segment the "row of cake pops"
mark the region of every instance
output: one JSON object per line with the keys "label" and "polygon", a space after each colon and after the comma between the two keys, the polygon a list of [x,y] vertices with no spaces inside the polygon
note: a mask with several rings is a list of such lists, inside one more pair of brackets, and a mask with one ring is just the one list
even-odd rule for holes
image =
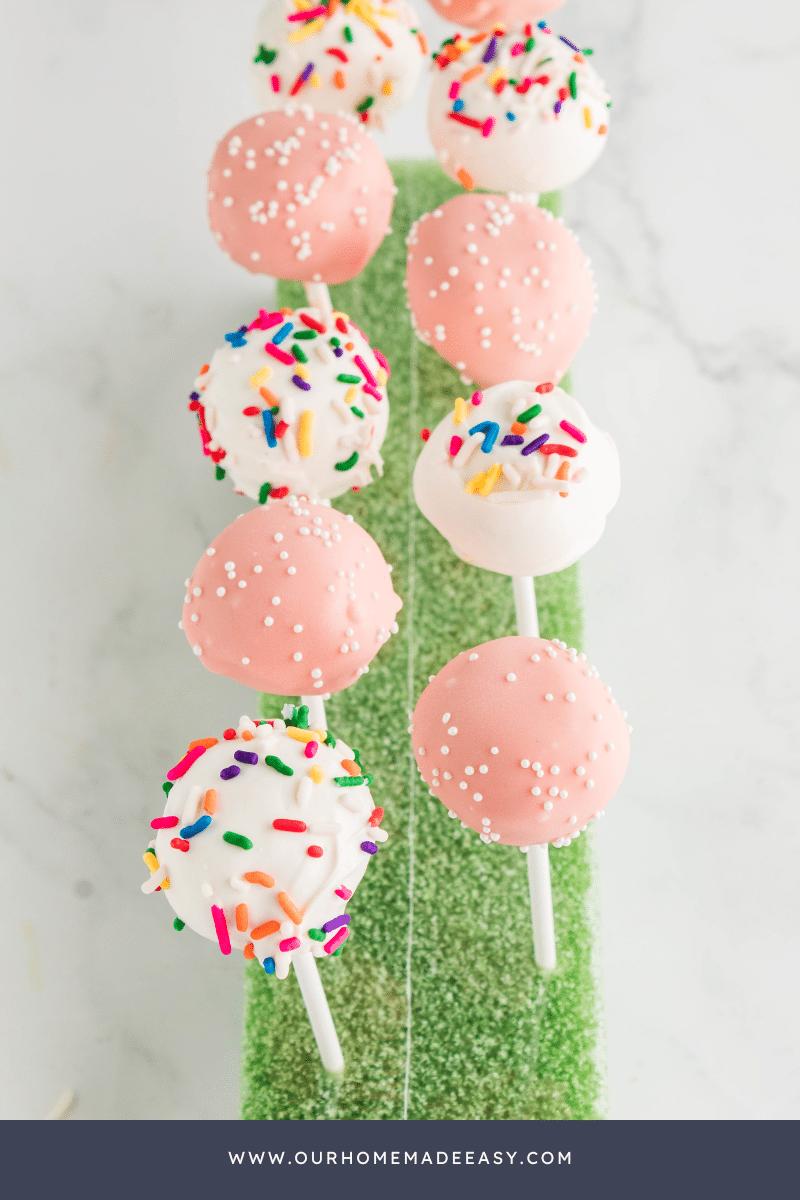
{"label": "row of cake pops", "polygon": [[[379,826],[362,763],[339,741],[338,776],[329,776],[320,761],[294,765],[288,751],[259,758],[258,749],[301,748],[304,761],[338,747],[327,731],[320,696],[354,683],[393,628],[398,602],[378,546],[355,523],[320,504],[371,478],[388,422],[388,363],[346,316],[332,310],[324,285],[353,277],[373,254],[388,223],[393,185],[384,161],[359,121],[303,107],[261,114],[222,139],[209,174],[209,216],[219,245],[249,270],[305,280],[312,305],[296,311],[262,312],[230,334],[197,379],[189,406],[197,413],[204,451],[238,490],[266,505],[234,523],[209,549],[188,583],[183,628],[202,664],[264,691],[301,695],[309,702],[270,723],[242,722],[220,742],[203,738],[170,773],[175,784],[147,859],[154,872],[147,888],[168,887],[177,919],[285,975],[294,960],[326,1065],[336,1064],[335,1038],[323,1028],[330,1020],[310,953],[338,953],[350,922],[343,909],[380,839],[365,834]],[[444,205],[427,224],[453,234],[449,248],[433,235],[432,254],[410,250],[423,242],[424,223],[410,233],[409,296],[413,311],[412,262],[436,280],[427,299],[458,303],[459,285],[476,293],[494,286],[483,341],[500,380],[515,374],[528,382],[475,391],[430,438],[432,501],[417,487],[419,505],[464,558],[517,577],[561,569],[596,541],[617,488],[614,450],[570,397],[554,387],[587,327],[594,293],[587,265],[563,225],[539,237],[546,216],[527,201],[465,196],[449,203],[473,206],[452,221]],[[565,843],[600,811],[621,778],[628,752],[624,721],[606,692],[596,698],[596,673],[572,650],[501,639],[505,670],[494,679],[495,651],[471,650],[465,696],[483,672],[487,698],[501,681],[510,703],[490,750],[492,761],[448,770],[433,765],[437,755],[474,757],[467,714],[442,734],[434,681],[421,699],[413,728],[418,763],[432,790],[485,840],[525,844]],[[555,338],[527,351],[518,327],[531,320],[532,296],[569,297],[568,335],[545,371],[538,362]],[[564,699],[542,714],[542,732],[552,719],[562,730],[561,745],[599,765],[546,763],[518,727],[526,686],[545,704]],[[580,800],[561,782],[557,800],[531,801],[546,790],[521,775],[532,761],[537,776],[569,770],[585,788]],[[596,726],[604,718],[615,726],[614,758],[604,758],[588,736],[585,706]],[[227,786],[212,786],[206,776],[219,755],[234,759],[218,773]],[[491,376],[456,357],[457,367],[490,385]],[[449,342],[446,320],[434,322],[436,349]],[[484,252],[502,245],[512,266],[501,267]],[[480,550],[490,544],[508,557],[482,563]],[[480,790],[464,787],[461,770],[482,775]],[[536,370],[508,370],[520,352]],[[203,855],[190,855],[196,835],[203,834]],[[532,288],[507,305],[510,288]],[[469,470],[474,454],[480,454],[484,471]],[[321,16],[306,11],[304,30]],[[556,429],[571,445],[549,441]],[[582,675],[578,689],[562,672]],[[237,740],[263,745],[234,750]]]}

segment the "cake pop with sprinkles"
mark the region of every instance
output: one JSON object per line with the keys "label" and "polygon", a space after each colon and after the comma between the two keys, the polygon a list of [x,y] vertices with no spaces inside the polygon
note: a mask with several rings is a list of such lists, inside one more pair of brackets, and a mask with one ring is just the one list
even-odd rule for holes
{"label": "cake pop with sprinkles", "polygon": [[350,112],[362,123],[382,129],[386,118],[404,105],[409,99],[419,77],[428,46],[413,9],[402,0],[398,4],[391,0],[324,0],[319,5],[303,0],[269,0],[258,19],[250,71],[252,87],[259,107],[264,110],[279,108],[294,97],[320,110]]}
{"label": "cake pop with sprinkles", "polygon": [[513,636],[490,641],[458,655],[437,673],[418,700],[412,717],[412,743],[418,767],[431,792],[465,826],[479,833],[484,843],[499,842],[526,848],[535,845],[567,846],[601,815],[621,783],[628,765],[630,727],[612,694],[583,655],[558,640]]}
{"label": "cake pop with sprinkles", "polygon": [[407,238],[407,300],[417,335],[462,373],[462,377],[484,386],[510,379],[561,380],[586,336],[597,303],[590,261],[562,220],[531,202],[498,195],[461,195],[453,198],[415,222]]}
{"label": "cake pop with sprinkles", "polygon": [[187,581],[182,627],[193,650],[205,667],[259,691],[285,696],[330,694],[352,685],[364,674],[381,646],[397,629],[396,616],[403,604],[392,587],[391,571],[374,539],[351,518],[325,504],[294,496],[242,514],[211,543]]}
{"label": "cake pop with sprinkles", "polygon": [[264,113],[237,124],[219,143],[208,172],[208,213],[211,230],[223,252],[250,272],[307,282],[342,283],[360,273],[387,232],[395,188],[388,166],[366,129],[350,115],[319,112],[306,105],[288,105],[284,110]]}
{"label": "cake pop with sprinkles", "polygon": [[610,436],[595,427],[577,401],[550,381],[535,385],[520,381],[512,381],[456,399],[454,409],[428,436],[415,468],[413,480],[416,501],[423,514],[448,541],[456,555],[479,567],[512,576],[539,576],[567,568],[600,540],[607,514],[617,500],[620,485],[618,455]]}
{"label": "cake pop with sprinkles", "polygon": [[384,467],[380,451],[387,429],[389,410],[386,385],[390,372],[389,363],[345,314],[311,307],[268,312],[262,309],[253,321],[226,335],[224,348],[217,349],[194,383],[188,406],[196,414],[204,453],[214,464],[218,479],[228,474],[236,491],[262,503],[287,496],[290,491],[328,500],[352,488],[358,489],[371,482],[373,466],[380,475]]}
{"label": "cake pop with sprinkles", "polygon": [[217,943],[223,955],[239,948],[247,959],[258,959],[267,973],[286,978],[294,955],[312,954],[318,958],[339,954],[352,929],[345,907],[387,835],[380,827],[384,810],[375,805],[369,788],[373,778],[362,766],[359,753],[328,731],[309,728],[307,708],[287,705],[282,719],[264,722],[242,717],[236,728],[228,728],[220,738],[208,737],[191,742],[187,752],[167,774],[164,813],[150,821],[155,835],[143,858],[152,874],[142,887],[142,892],[164,891],[175,914],[174,929],[187,927]]}
{"label": "cake pop with sprinkles", "polygon": [[515,193],[540,193],[559,189],[577,179],[591,167],[605,147],[611,102],[607,90],[589,61],[592,52],[553,32],[544,21],[506,26],[499,24],[467,38],[457,34],[445,41],[436,55],[428,109],[428,127],[440,164],[446,173],[469,190],[475,187]]}

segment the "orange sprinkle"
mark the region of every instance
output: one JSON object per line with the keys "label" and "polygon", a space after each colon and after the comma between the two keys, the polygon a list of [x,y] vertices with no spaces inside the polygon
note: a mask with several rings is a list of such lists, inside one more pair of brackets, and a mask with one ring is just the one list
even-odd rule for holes
{"label": "orange sprinkle", "polygon": [[190,743],[188,749],[191,750],[198,746],[202,746],[207,749],[212,747],[218,743],[218,739],[212,737],[210,738],[198,739]]}
{"label": "orange sprinkle", "polygon": [[201,368],[199,373],[201,376],[208,372],[210,368],[210,364],[204,364]]}
{"label": "orange sprinkle", "polygon": [[360,766],[352,760],[341,760],[341,765],[346,770],[349,775],[353,776],[360,775],[362,772]]}
{"label": "orange sprinkle", "polygon": [[417,38],[423,55],[427,56],[429,49],[429,45],[423,31],[417,31]]}
{"label": "orange sprinkle", "polygon": [[460,78],[460,83],[466,83],[483,73],[484,68],[481,64],[466,71]]}
{"label": "orange sprinkle", "polygon": [[328,7],[328,20],[332,16],[337,9],[339,5],[339,0],[329,0]]}
{"label": "orange sprinkle", "polygon": [[453,44],[449,43],[442,48],[445,55],[451,62],[456,60],[460,57],[460,53],[456,47]]}
{"label": "orange sprinkle", "polygon": [[470,191],[474,189],[475,183],[472,177],[464,168],[460,168],[457,172],[457,177],[466,190]]}
{"label": "orange sprinkle", "polygon": [[243,955],[245,959],[255,959],[255,952],[254,947],[252,941],[245,946],[243,951]]}
{"label": "orange sprinkle", "polygon": [[608,128],[605,124],[601,124],[598,128],[598,134],[602,135],[607,134]]}
{"label": "orange sprinkle", "polygon": [[270,390],[264,387],[259,387],[259,393],[263,400],[270,406],[274,406],[279,405],[279,400]]}
{"label": "orange sprinkle", "polygon": [[274,920],[270,920],[255,928],[251,932],[251,936],[254,941],[262,939],[276,932],[280,929],[280,923]]}
{"label": "orange sprinkle", "polygon": [[296,906],[287,893],[281,891],[278,895],[278,902],[295,925],[299,925],[302,923],[303,915],[302,911]]}
{"label": "orange sprinkle", "polygon": [[384,44],[389,48],[393,48],[393,43],[389,36],[381,30],[376,28],[375,31],[377,35]]}
{"label": "orange sprinkle", "polygon": [[349,342],[345,344],[345,349],[349,351],[353,351],[355,345],[351,342]]}
{"label": "orange sprinkle", "polygon": [[282,307],[280,310],[281,314],[285,316],[288,315],[292,315],[294,310],[289,307]]}
{"label": "orange sprinkle", "polygon": [[475,45],[479,44],[485,40],[490,36],[487,32],[476,34],[471,36],[468,40],[470,44]]}
{"label": "orange sprinkle", "polygon": [[241,733],[242,740],[248,741],[253,739],[254,736],[252,732],[248,730],[246,730]]}
{"label": "orange sprinkle", "polygon": [[516,421],[511,424],[511,432],[516,435],[521,435],[525,433],[527,426],[524,424]]}
{"label": "orange sprinkle", "polygon": [[346,82],[344,74],[340,69],[334,72],[333,80],[335,85],[338,89],[345,89],[346,85]]}
{"label": "orange sprinkle", "polygon": [[[569,478],[569,463],[566,459],[560,465],[557,472],[555,478],[565,480]],[[558,494],[562,497],[566,497],[570,494],[567,492],[562,492]]]}
{"label": "orange sprinkle", "polygon": [[236,927],[238,931],[243,932],[247,930],[248,922],[248,909],[246,904],[242,903],[236,906],[235,915]]}
{"label": "orange sprinkle", "polygon": [[205,811],[211,815],[215,814],[216,808],[217,795],[215,789],[208,789],[205,794],[203,807]]}
{"label": "orange sprinkle", "polygon": [[246,881],[254,884],[258,884],[267,888],[274,887],[274,878],[265,873],[260,871],[247,872],[242,876]]}

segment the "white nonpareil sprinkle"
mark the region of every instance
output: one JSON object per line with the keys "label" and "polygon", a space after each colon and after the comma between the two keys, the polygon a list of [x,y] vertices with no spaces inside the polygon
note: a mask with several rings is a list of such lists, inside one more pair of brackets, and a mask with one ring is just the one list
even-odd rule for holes
{"label": "white nonpareil sprinkle", "polygon": [[448,735],[453,736],[457,735],[458,731],[457,727],[452,726],[447,729]]}
{"label": "white nonpareil sprinkle", "polygon": [[516,675],[513,673],[508,673],[506,677],[507,681],[511,682],[515,682],[516,680]]}
{"label": "white nonpareil sprinkle", "polygon": [[265,617],[263,622],[265,626],[272,626],[275,620],[270,616]]}
{"label": "white nonpareil sprinkle", "polygon": [[223,597],[226,593],[226,589],[222,586],[216,589],[216,595],[219,597]]}
{"label": "white nonpareil sprinkle", "polygon": [[198,656],[202,655],[202,647],[198,644],[193,647],[194,654]]}
{"label": "white nonpareil sprinkle", "polygon": [[243,665],[249,665],[250,661],[249,657],[243,657],[241,661]]}

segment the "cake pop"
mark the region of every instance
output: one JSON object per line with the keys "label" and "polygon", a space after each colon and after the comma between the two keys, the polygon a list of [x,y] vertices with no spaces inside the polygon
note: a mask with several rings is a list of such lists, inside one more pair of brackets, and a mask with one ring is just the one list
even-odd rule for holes
{"label": "cake pop", "polygon": [[425,782],[453,817],[480,834],[483,841],[527,847],[546,843],[565,847],[601,815],[623,779],[629,758],[629,727],[610,691],[585,657],[558,640],[513,636],[490,641],[460,654],[439,671],[417,701],[412,720],[412,741],[417,764]]}
{"label": "cake pop", "polygon": [[217,350],[196,379],[188,407],[197,413],[204,453],[214,461],[219,479],[228,473],[236,491],[262,503],[295,492],[328,499],[370,483],[372,465],[381,475],[383,467],[380,450],[388,426],[387,361],[345,314],[309,307],[269,312],[262,310],[253,322],[225,336],[226,346]]}
{"label": "cake pop", "polygon": [[541,23],[496,27],[468,38],[456,36],[447,40],[436,55],[428,111],[429,132],[443,170],[469,190],[475,187],[515,193],[539,193],[559,189],[582,175],[596,161],[606,142],[610,100],[604,84],[587,60],[592,51],[584,50]]}
{"label": "cake pop", "polygon": [[428,0],[435,11],[444,18],[456,24],[473,29],[489,28],[498,22],[507,23],[525,22],[553,11],[562,5],[565,0]]}
{"label": "cake pop", "polygon": [[390,571],[376,542],[352,519],[329,506],[293,496],[241,515],[212,542],[188,579],[182,626],[195,653],[207,669],[234,679],[248,687],[275,695],[323,695],[349,687],[364,673],[380,647],[397,628],[395,617],[403,603],[393,590]]}
{"label": "cake pop", "polygon": [[252,86],[259,107],[264,110],[280,109],[291,96],[325,111],[350,111],[362,122],[383,129],[385,118],[406,104],[417,82],[428,48],[412,8],[401,0],[353,0],[343,5],[337,0],[326,0],[319,4],[298,0],[269,0],[258,19],[250,73]]}
{"label": "cake pop", "polygon": [[287,719],[255,722],[243,716],[236,729],[227,729],[220,740],[212,736],[191,743],[185,756],[167,773],[165,812],[150,822],[156,838],[144,856],[152,873],[142,892],[164,889],[176,916],[175,929],[189,928],[218,943],[223,955],[238,947],[247,959],[257,958],[268,972],[285,979],[293,957],[310,953],[319,958],[338,952],[351,931],[345,907],[386,834],[380,827],[384,810],[374,805],[369,786],[373,777],[362,769],[358,753],[328,731],[309,729],[306,709],[287,706]]}
{"label": "cake pop", "polygon": [[561,380],[587,333],[595,307],[595,290],[589,260],[562,221],[530,202],[497,195],[459,195],[415,222],[408,237],[407,294],[415,330],[423,342],[431,345],[466,378],[488,386],[511,378]]}
{"label": "cake pop", "polygon": [[619,468],[616,448],[608,435],[595,427],[575,399],[550,382],[533,385],[515,380],[473,394],[471,400],[457,399],[453,413],[444,418],[428,437],[414,471],[414,496],[423,514],[450,543],[457,556],[479,567],[512,576],[538,576],[567,568],[598,541],[619,492]]}
{"label": "cake pop", "polygon": [[351,279],[363,269],[387,232],[395,188],[386,162],[365,128],[349,115],[315,112],[309,105],[287,106],[284,111],[264,113],[240,123],[227,133],[215,151],[208,174],[208,213],[211,230],[224,252],[247,271],[301,281],[337,284]]}

